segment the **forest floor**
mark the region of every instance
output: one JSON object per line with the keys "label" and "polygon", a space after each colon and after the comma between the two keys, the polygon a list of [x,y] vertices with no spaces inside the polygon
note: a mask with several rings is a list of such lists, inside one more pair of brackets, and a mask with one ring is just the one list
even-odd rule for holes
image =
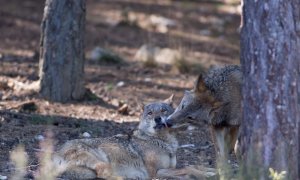
{"label": "forest floor", "polygon": [[[40,142],[52,131],[55,146],[71,139],[82,138],[85,131],[93,137],[106,137],[121,133],[131,132],[137,125],[141,111],[141,104],[165,99],[175,93],[175,104],[179,103],[184,91],[193,87],[193,83],[198,73],[208,68],[212,65],[239,64],[239,35],[238,30],[240,21],[237,1],[232,0],[222,1],[213,0],[209,1],[150,0],[146,1],[134,0],[87,0],[87,13],[85,41],[87,58],[85,66],[85,75],[86,87],[90,91],[83,100],[64,103],[54,103],[42,99],[37,92],[29,87],[33,86],[38,79],[40,24],[43,15],[44,1],[28,0],[0,0],[0,123],[0,175],[9,177],[15,170],[10,158],[10,152],[20,144],[24,145],[29,157],[27,172],[27,178],[31,177],[38,164],[37,157],[40,147]],[[201,165],[207,167],[215,167],[215,154],[207,125],[203,125],[177,134],[181,145],[191,145],[184,148],[180,148],[178,154],[178,167],[189,165]],[[145,66],[133,57],[142,44],[152,44],[159,47],[181,50],[189,59],[200,66],[199,72],[194,70],[183,73],[179,71],[171,64],[160,64],[153,68]],[[126,64],[116,64],[98,63],[88,59],[89,54],[96,47],[101,47],[114,52],[125,60]],[[164,32],[146,23],[150,16],[166,17],[177,23]],[[117,110],[125,103],[129,109],[124,113]],[[134,24],[128,17],[134,20]]]}

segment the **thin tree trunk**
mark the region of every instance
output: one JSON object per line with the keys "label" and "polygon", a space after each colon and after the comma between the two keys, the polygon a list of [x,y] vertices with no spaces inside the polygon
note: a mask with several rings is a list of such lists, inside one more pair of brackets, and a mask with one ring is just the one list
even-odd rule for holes
{"label": "thin tree trunk", "polygon": [[272,168],[278,172],[286,171],[288,179],[295,180],[299,178],[299,118],[298,91],[300,52],[300,0],[244,0],[243,5],[243,25],[241,33],[241,57],[242,69],[244,74],[243,95],[243,120],[241,132],[241,149],[244,166],[243,173],[243,177],[247,178],[268,179],[269,172],[268,168]]}
{"label": "thin tree trunk", "polygon": [[85,0],[46,0],[42,25],[42,31],[40,49],[40,92],[43,97],[52,101],[65,102],[69,100],[82,98],[84,91],[84,40],[85,18]]}

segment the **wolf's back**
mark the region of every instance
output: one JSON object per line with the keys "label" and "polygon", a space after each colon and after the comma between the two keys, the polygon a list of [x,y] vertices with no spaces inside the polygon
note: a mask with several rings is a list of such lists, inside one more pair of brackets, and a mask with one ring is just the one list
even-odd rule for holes
{"label": "wolf's back", "polygon": [[234,65],[230,65],[223,68],[217,68],[209,70],[205,78],[205,83],[207,87],[215,98],[220,101],[227,104],[220,113],[218,117],[214,118],[212,122],[214,125],[218,124],[239,125],[241,122],[241,101],[242,95],[241,97],[242,74],[240,66]]}
{"label": "wolf's back", "polygon": [[217,93],[222,92],[231,86],[239,86],[239,88],[240,88],[242,80],[242,74],[240,66],[236,65],[228,65],[230,66],[226,66],[223,68],[216,68],[209,70],[207,74],[206,73],[205,82],[207,88],[217,95],[220,95]]}

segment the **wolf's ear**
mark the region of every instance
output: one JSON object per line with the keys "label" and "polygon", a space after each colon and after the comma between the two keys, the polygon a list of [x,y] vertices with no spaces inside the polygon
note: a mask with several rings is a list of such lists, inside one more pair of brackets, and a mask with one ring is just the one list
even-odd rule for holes
{"label": "wolf's ear", "polygon": [[206,91],[207,88],[206,88],[203,76],[204,75],[200,74],[197,79],[194,86],[194,92],[198,93],[202,93]]}
{"label": "wolf's ear", "polygon": [[143,113],[145,105],[143,102],[139,104],[139,107]]}
{"label": "wolf's ear", "polygon": [[173,105],[173,101],[174,95],[173,93],[169,98],[165,99],[163,102],[170,105],[171,107]]}

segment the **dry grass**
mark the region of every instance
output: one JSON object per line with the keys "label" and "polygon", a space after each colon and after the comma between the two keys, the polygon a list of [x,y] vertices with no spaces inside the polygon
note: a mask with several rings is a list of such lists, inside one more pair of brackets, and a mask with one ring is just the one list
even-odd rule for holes
{"label": "dry grass", "polygon": [[[48,132],[47,138],[45,140],[41,141],[40,146],[41,148],[39,156],[39,167],[35,174],[35,179],[40,180],[55,180],[56,178],[59,174],[59,170],[57,170],[53,163],[52,159],[52,155],[54,151],[53,141],[52,137],[52,133]],[[24,178],[27,172],[26,171],[29,167],[27,163],[28,163],[28,156],[26,152],[25,151],[24,146],[20,145],[18,147],[11,152],[11,157],[10,155],[11,160],[15,166],[14,170],[15,170],[11,178],[13,180],[19,180]]]}
{"label": "dry grass", "polygon": [[18,180],[23,179],[26,173],[26,170],[28,158],[24,148],[24,146],[20,145],[18,147],[11,152],[10,156],[11,160],[15,166],[15,172],[13,176],[10,178],[13,180]]}

